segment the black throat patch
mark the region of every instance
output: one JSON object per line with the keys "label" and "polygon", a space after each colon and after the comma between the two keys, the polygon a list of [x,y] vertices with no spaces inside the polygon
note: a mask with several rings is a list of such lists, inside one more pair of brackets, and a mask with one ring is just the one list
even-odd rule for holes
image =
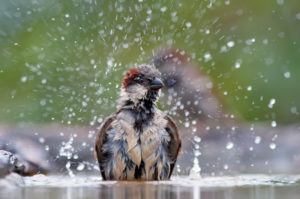
{"label": "black throat patch", "polygon": [[135,120],[134,128],[139,132],[141,132],[143,131],[143,127],[144,125],[148,125],[151,120],[152,120],[154,116],[155,106],[155,102],[157,99],[158,95],[158,91],[156,90],[149,90],[147,93],[145,98],[140,100],[134,110]]}
{"label": "black throat patch", "polygon": [[142,99],[141,99],[135,106],[131,100],[128,100],[125,104],[125,106],[131,106],[132,104],[131,110],[135,120],[134,125],[135,130],[138,132],[142,132],[145,125],[148,125],[153,118],[154,117],[155,105],[155,101],[157,100],[158,94],[158,90],[149,90],[146,95],[146,97]]}

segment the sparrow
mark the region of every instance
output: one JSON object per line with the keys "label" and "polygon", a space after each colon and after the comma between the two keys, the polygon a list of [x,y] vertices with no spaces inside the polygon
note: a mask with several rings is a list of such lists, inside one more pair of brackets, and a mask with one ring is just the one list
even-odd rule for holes
{"label": "sparrow", "polygon": [[161,79],[161,74],[153,65],[142,64],[127,71],[123,79],[116,112],[104,120],[96,137],[95,148],[96,157],[98,161],[101,174],[104,180],[169,180],[173,171],[181,145],[178,129],[173,119],[157,108],[156,103],[159,97],[161,88],[163,87],[163,83]]}

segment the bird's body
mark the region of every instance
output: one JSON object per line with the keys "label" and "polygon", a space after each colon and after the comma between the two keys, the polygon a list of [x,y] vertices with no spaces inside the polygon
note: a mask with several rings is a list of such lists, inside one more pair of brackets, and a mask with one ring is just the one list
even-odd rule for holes
{"label": "bird's body", "polygon": [[[150,88],[141,83],[137,84],[131,84],[126,78],[123,82],[124,87],[121,91],[121,96],[119,100],[119,104],[118,111],[114,114],[106,119],[101,126],[96,142],[95,148],[100,169],[103,179],[108,180],[166,180],[170,178],[174,167],[181,144],[177,128],[172,119],[156,108],[155,103],[158,96],[160,87],[154,86]],[[146,66],[139,68],[139,72],[146,76],[151,76],[152,80],[149,84],[153,84],[158,73],[156,70],[146,72],[150,66]],[[137,77],[130,76],[131,80]]]}

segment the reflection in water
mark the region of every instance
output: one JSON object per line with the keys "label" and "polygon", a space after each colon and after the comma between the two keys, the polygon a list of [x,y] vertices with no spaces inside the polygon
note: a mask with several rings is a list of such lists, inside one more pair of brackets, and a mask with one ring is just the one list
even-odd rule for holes
{"label": "reflection in water", "polygon": [[63,188],[35,187],[30,187],[18,189],[0,190],[0,198],[3,199],[52,199],[56,198],[73,199],[100,199],[104,198],[119,199],[123,198],[130,199],[155,199],[153,198],[162,199],[242,199],[280,199],[284,198],[295,199],[299,199],[300,191],[300,186],[261,186],[239,187],[217,188],[202,188],[198,186],[192,187],[187,187],[167,185],[159,185],[136,183],[120,183],[122,184],[106,185],[101,185],[98,187],[67,187]]}
{"label": "reflection in water", "polygon": [[193,179],[186,177],[175,177],[172,181],[154,182],[107,182],[101,181],[99,177],[78,177],[72,178],[65,176],[39,176],[24,178],[25,186],[23,187],[0,188],[0,199],[53,199],[57,198],[70,199],[100,199],[104,198],[117,199],[123,198],[130,199],[218,199],[278,199],[286,198],[293,199],[299,199],[300,191],[300,186],[299,182],[300,176],[275,176],[253,175],[243,175],[245,176],[225,177],[210,177]]}
{"label": "reflection in water", "polygon": [[99,198],[110,198],[114,199],[125,198],[149,199],[158,198],[172,199],[181,198],[185,198],[189,196],[190,188],[170,187],[172,186],[164,185],[158,186],[149,184],[139,183],[129,182],[131,183],[120,183],[110,187],[106,187],[107,191],[101,192],[99,192]]}

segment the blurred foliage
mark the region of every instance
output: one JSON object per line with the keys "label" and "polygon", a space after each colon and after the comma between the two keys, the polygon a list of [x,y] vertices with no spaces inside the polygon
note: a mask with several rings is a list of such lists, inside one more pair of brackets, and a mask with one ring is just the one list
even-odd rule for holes
{"label": "blurred foliage", "polygon": [[[210,75],[215,84],[215,89],[225,106],[240,117],[252,121],[275,120],[279,123],[299,122],[300,94],[298,90],[300,74],[300,5],[298,0],[267,0],[263,1],[215,0],[184,1],[154,0],[119,1],[71,0],[64,1],[56,0],[1,0],[0,5],[0,122],[54,122],[87,124],[107,115],[114,109],[116,97],[118,93],[121,75],[126,68],[139,63],[148,62],[157,48],[171,45],[186,50],[203,71]],[[271,99],[277,100],[272,108],[267,107]]]}

